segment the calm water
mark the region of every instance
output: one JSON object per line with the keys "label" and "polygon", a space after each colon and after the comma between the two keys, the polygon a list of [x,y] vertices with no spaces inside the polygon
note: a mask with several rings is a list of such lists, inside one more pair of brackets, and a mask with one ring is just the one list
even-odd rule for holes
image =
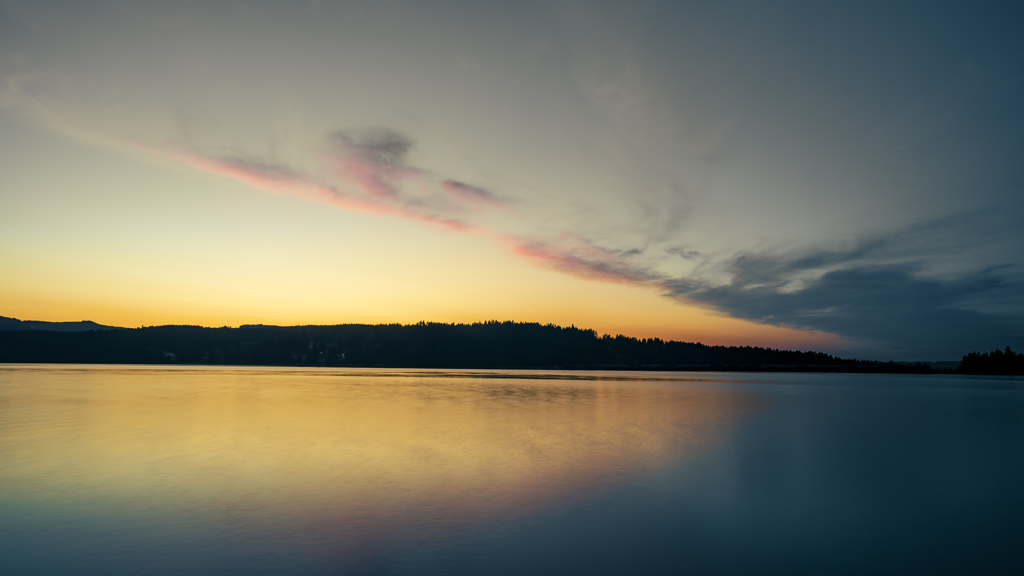
{"label": "calm water", "polygon": [[626,574],[1024,573],[1024,379],[939,376],[376,370],[0,365],[0,574]]}

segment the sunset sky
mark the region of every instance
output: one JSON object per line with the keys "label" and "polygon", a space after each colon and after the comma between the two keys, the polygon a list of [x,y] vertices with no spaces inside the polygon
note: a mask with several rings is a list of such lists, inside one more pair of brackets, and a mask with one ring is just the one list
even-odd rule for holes
{"label": "sunset sky", "polygon": [[0,1],[0,315],[28,320],[89,320],[117,326],[459,322],[499,319],[583,326],[604,333],[727,344],[809,349],[884,360],[950,360],[969,352],[1024,345],[1024,4],[1013,2],[460,2]]}

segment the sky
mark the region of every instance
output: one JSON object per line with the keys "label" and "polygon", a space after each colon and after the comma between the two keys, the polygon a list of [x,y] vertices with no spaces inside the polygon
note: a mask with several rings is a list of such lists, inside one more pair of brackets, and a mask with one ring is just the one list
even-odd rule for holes
{"label": "sky", "polygon": [[1024,35],[1019,32],[1024,6],[1015,2],[514,2],[0,1],[0,315],[30,320],[92,321],[119,326],[464,322],[498,319],[581,326],[605,333],[721,344],[807,349],[881,360],[955,360],[969,351],[1024,346]]}

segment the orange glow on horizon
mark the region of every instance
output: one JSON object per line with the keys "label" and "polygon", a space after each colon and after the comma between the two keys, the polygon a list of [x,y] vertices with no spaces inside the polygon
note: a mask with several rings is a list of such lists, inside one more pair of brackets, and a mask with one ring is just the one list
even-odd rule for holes
{"label": "orange glow on horizon", "polygon": [[[506,304],[492,313],[486,312],[486,307],[424,306],[429,312],[417,313],[415,309],[394,308],[384,314],[369,310],[319,311],[296,305],[273,311],[255,306],[250,310],[248,306],[226,302],[203,305],[179,303],[180,309],[160,307],[154,310],[121,301],[89,302],[60,299],[6,297],[5,315],[20,319],[56,322],[89,320],[105,325],[128,327],[171,325],[229,326],[236,327],[244,324],[293,325],[376,324],[413,324],[421,321],[467,324],[492,320],[541,323],[590,329],[602,334],[704,343],[708,345],[751,346],[801,350],[842,349],[852,344],[828,333],[767,325],[729,317],[711,310],[685,305],[634,287],[597,283],[595,290],[581,293],[574,300],[568,295],[535,312]],[[599,301],[609,297],[605,291],[637,291],[628,302],[603,310]]]}

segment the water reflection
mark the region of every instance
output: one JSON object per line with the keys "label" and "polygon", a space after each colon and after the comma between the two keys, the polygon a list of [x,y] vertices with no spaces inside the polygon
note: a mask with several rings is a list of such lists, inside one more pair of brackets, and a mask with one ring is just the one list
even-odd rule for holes
{"label": "water reflection", "polygon": [[1024,573],[1024,558],[1017,551],[1024,531],[1024,378],[832,374],[713,374],[471,372],[37,366],[0,366],[0,574],[482,574],[901,574]]}
{"label": "water reflection", "polygon": [[[125,571],[211,567],[210,556],[222,559],[233,546],[240,557],[290,555],[331,560],[331,566],[357,569],[399,547],[423,546],[469,536],[482,529],[581,501],[686,458],[710,445],[741,415],[754,409],[755,399],[738,391],[634,375],[374,371],[0,366],[0,504],[43,542],[65,538],[64,558],[80,570],[93,557],[99,572],[115,557]],[[174,557],[175,546],[188,550],[191,558]]]}

